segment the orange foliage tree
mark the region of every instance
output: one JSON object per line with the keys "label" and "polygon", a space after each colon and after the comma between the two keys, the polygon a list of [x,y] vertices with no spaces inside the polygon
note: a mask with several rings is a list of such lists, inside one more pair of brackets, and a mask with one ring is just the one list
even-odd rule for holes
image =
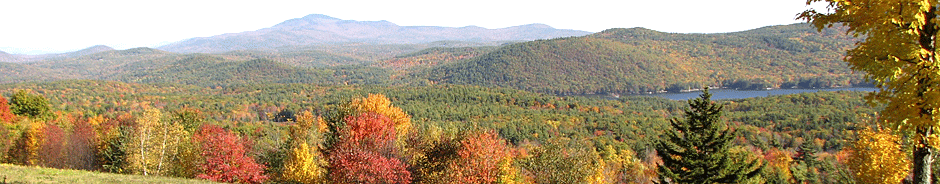
{"label": "orange foliage tree", "polygon": [[407,165],[398,158],[395,143],[396,133],[393,121],[384,115],[372,112],[367,112],[359,115],[345,118],[346,126],[338,132],[339,140],[333,146],[329,156],[329,160],[331,168],[330,178],[336,183],[374,183],[378,182],[393,183],[411,183],[411,174],[407,169]]}
{"label": "orange foliage tree", "polygon": [[498,134],[492,131],[487,131],[483,132],[469,134],[466,138],[461,141],[457,153],[458,157],[453,164],[450,165],[450,171],[448,174],[452,182],[459,183],[493,183],[498,181],[502,175],[511,175],[516,173],[507,173],[501,172],[502,163],[506,162],[511,159],[511,154],[506,142],[498,136]]}

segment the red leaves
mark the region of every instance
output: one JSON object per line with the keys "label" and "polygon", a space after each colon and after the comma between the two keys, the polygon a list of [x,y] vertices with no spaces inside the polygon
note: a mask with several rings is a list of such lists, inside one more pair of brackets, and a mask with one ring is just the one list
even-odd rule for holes
{"label": "red leaves", "polygon": [[396,137],[396,133],[394,128],[394,124],[390,118],[380,114],[370,112],[355,116],[351,116],[346,118],[347,129],[344,136],[347,140],[340,143],[354,144],[352,145],[340,145],[343,146],[350,146],[383,149],[388,149],[394,146],[394,140]]}
{"label": "red leaves", "polygon": [[14,115],[11,110],[7,99],[1,96],[0,97],[0,123],[12,123],[13,121]]}
{"label": "red leaves", "polygon": [[95,129],[87,120],[80,118],[76,118],[73,122],[72,129],[72,133],[69,137],[66,153],[67,156],[66,161],[68,162],[69,168],[74,169],[93,170],[97,169],[95,161],[95,150],[96,136]]}
{"label": "red leaves", "polygon": [[343,150],[335,152],[330,156],[331,167],[333,167],[333,171],[330,175],[332,181],[336,183],[409,183],[412,177],[405,164],[398,159],[385,157],[374,151],[363,149],[353,149],[351,150]]}
{"label": "red leaves", "polygon": [[262,171],[267,167],[257,163],[251,158],[246,155],[247,152],[246,141],[241,139],[235,134],[216,126],[210,125],[204,125],[196,135],[195,139],[201,143],[203,150],[201,154],[206,160],[199,166],[202,173],[197,175],[198,178],[221,182],[256,183],[260,183],[265,182],[268,178]]}
{"label": "red leaves", "polygon": [[42,142],[38,154],[41,165],[47,167],[59,168],[63,168],[64,164],[63,160],[63,151],[65,147],[65,142],[67,138],[65,132],[55,124],[48,123],[42,128],[41,132]]}
{"label": "red leaves", "polygon": [[396,132],[392,120],[383,115],[371,112],[355,116],[346,117],[346,128],[339,132],[340,138],[330,153],[329,160],[332,170],[330,177],[334,182],[341,183],[409,183],[412,178],[406,164],[395,158],[395,144]]}

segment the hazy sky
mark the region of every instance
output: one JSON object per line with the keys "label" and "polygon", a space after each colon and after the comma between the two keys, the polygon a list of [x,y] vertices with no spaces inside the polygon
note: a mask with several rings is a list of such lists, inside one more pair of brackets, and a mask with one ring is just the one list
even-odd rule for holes
{"label": "hazy sky", "polygon": [[139,47],[153,47],[194,37],[203,37],[262,29],[289,19],[302,17],[309,14],[322,14],[346,20],[372,21],[385,20],[403,26],[435,26],[460,27],[473,25],[492,29],[534,23],[546,24],[556,28],[581,30],[595,32],[611,28],[643,27],[664,32],[693,33],[708,33],[741,31],[765,26],[798,23],[794,19],[796,14],[808,8],[803,0],[609,0],[546,1],[488,0],[453,1],[431,0],[390,1],[386,0],[332,0],[328,2],[271,0],[258,1],[174,0],[140,1],[132,0],[15,0],[0,2],[0,51],[19,54],[31,54],[74,51],[95,45],[105,45],[120,49]]}

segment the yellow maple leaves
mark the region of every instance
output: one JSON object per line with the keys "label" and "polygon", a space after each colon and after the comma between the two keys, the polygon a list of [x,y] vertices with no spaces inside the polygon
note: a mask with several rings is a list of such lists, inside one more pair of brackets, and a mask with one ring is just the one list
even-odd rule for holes
{"label": "yellow maple leaves", "polygon": [[855,172],[856,180],[861,183],[899,183],[907,176],[911,163],[908,157],[902,149],[900,136],[893,134],[891,130],[886,128],[878,128],[878,130],[867,129],[859,131],[858,140],[853,143],[852,153],[849,159],[849,167]]}

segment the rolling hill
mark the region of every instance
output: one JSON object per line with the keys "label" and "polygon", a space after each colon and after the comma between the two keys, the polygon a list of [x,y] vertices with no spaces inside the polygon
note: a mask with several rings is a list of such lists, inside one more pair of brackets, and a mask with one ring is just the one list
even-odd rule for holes
{"label": "rolling hill", "polygon": [[483,42],[492,42],[496,44],[503,41],[531,40],[586,35],[591,33],[583,31],[557,29],[541,24],[533,24],[495,29],[488,29],[470,26],[461,28],[426,26],[400,26],[387,21],[365,21],[343,20],[319,14],[313,14],[300,18],[288,20],[268,28],[252,31],[189,39],[159,47],[158,49],[182,53],[214,53],[238,50],[274,50],[286,47],[346,43],[389,44],[416,44],[447,40],[458,41]]}
{"label": "rolling hill", "polygon": [[[179,54],[151,48],[134,48],[130,49],[106,51],[83,56],[60,59],[49,59],[35,62],[19,63],[10,63],[0,62],[0,83],[52,81],[76,79],[109,80],[138,83],[171,83],[213,87],[246,84],[269,83],[309,83],[325,85],[364,84],[384,84],[389,82],[389,73],[386,69],[365,66],[351,61],[338,64],[334,61],[346,59],[356,60],[315,51],[300,51],[281,53],[234,52],[223,54]],[[325,58],[322,62],[310,59]]]}
{"label": "rolling hill", "polygon": [[1,51],[0,52],[0,62],[31,62],[44,60],[57,59],[65,59],[93,54],[101,52],[110,51],[115,49],[110,47],[102,45],[98,45],[76,51],[71,52],[54,54],[32,55],[27,55],[11,54]]}
{"label": "rolling hill", "polygon": [[845,34],[839,28],[827,29],[820,33],[806,23],[792,25],[772,26],[742,32],[715,34],[687,34],[665,33],[642,28],[620,29],[611,29],[585,36],[532,41],[502,47],[492,52],[459,62],[427,69],[426,74],[431,81],[460,84],[506,87],[540,92],[561,94],[628,93],[641,93],[663,91],[676,91],[699,88],[707,85],[741,89],[839,87],[865,84],[861,74],[855,74],[841,61],[844,51],[856,41]]}

